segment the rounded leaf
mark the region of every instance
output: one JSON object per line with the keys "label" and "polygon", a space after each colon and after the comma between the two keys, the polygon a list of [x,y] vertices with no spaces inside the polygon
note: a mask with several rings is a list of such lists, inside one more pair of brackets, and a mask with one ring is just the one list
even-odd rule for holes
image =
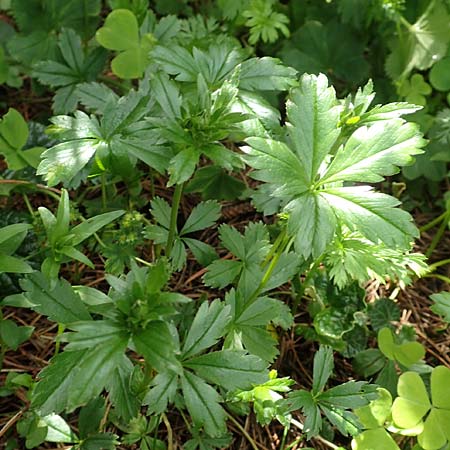
{"label": "rounded leaf", "polygon": [[418,436],[418,441],[421,446],[424,450],[437,450],[442,448],[446,444],[447,440],[446,435],[444,431],[448,427],[449,423],[445,424],[445,428],[443,428],[439,416],[439,411],[433,408],[427,418],[424,424],[424,429],[422,433]]}
{"label": "rounded leaf", "polygon": [[353,439],[351,444],[352,450],[377,450],[381,449],[386,450],[400,450],[400,449],[393,439],[384,428],[376,428],[378,429],[368,430],[358,435]]}
{"label": "rounded leaf", "polygon": [[437,62],[432,68],[429,75],[430,82],[435,89],[441,91],[446,91],[450,90],[450,56]]}
{"label": "rounded leaf", "polygon": [[131,11],[126,9],[118,9],[111,12],[107,17],[103,26],[96,32],[96,38],[100,45],[108,49],[119,51],[124,50],[139,46],[139,31],[137,19]]}
{"label": "rounded leaf", "polygon": [[[450,369],[444,366],[438,366],[433,369],[431,376],[431,394],[433,406],[439,408],[445,409],[450,411],[450,398],[449,394],[450,378]],[[449,426],[450,428],[450,421]]]}
{"label": "rounded leaf", "polygon": [[394,423],[401,428],[413,428],[419,423],[431,407],[431,405],[426,388],[423,381],[417,373],[413,372],[405,372],[399,379],[397,388],[399,396],[395,400],[392,407],[392,415]]}
{"label": "rounded leaf", "polygon": [[389,391],[383,388],[378,388],[377,391],[379,395],[377,399],[372,401],[369,405],[359,408],[354,411],[365,428],[370,429],[374,429],[383,426],[391,412],[392,402],[392,397]]}

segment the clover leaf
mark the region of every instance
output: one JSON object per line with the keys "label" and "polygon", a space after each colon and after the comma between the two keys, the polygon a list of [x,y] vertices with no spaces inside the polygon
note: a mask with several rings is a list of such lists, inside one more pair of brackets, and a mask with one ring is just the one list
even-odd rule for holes
{"label": "clover leaf", "polygon": [[378,346],[381,351],[388,359],[397,361],[404,366],[409,367],[424,357],[425,353],[424,347],[419,342],[407,342],[400,344],[395,343],[392,331],[386,327],[378,331]]}
{"label": "clover leaf", "polygon": [[[450,369],[444,366],[439,366],[434,368],[431,374],[431,403],[430,401],[426,387],[421,377],[416,372],[407,372],[400,376],[398,386],[398,396],[395,400],[392,407],[392,417],[395,424],[402,428],[411,428],[419,425],[423,423],[423,430],[418,436],[418,441],[421,447],[425,450],[437,450],[444,446],[450,439],[450,429],[448,425],[450,422],[450,400],[448,396],[448,387],[450,383]],[[423,419],[428,412],[428,414],[425,420]]]}
{"label": "clover leaf", "polygon": [[140,36],[138,22],[136,17],[130,10],[124,9],[116,9],[108,15],[103,26],[97,31],[96,36],[97,41],[104,47],[108,49],[120,52],[112,61],[111,66],[113,73],[121,78],[128,79],[137,78],[141,77],[148,62],[148,54],[154,43],[154,37],[150,33]]}
{"label": "clover leaf", "polygon": [[424,79],[422,75],[417,73],[411,76],[410,80],[404,80],[400,87],[398,91],[399,95],[403,96],[407,102],[423,106],[427,104],[425,96],[429,95],[432,91],[431,87]]}
{"label": "clover leaf", "polygon": [[450,90],[450,55],[449,57],[444,58],[433,65],[429,75],[431,85],[437,90],[442,91],[446,91]]}

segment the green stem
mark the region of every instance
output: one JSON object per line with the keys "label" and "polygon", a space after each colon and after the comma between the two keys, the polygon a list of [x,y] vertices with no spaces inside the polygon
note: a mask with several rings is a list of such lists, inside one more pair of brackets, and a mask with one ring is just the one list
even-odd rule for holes
{"label": "green stem", "polygon": [[448,214],[449,216],[449,211],[446,211],[428,223],[423,226],[419,228],[420,233],[424,232],[432,228],[445,219]]}
{"label": "green stem", "polygon": [[432,274],[428,274],[423,276],[423,278],[435,278],[440,280],[448,284],[450,284],[450,278],[440,274],[436,274],[434,273]]}
{"label": "green stem", "polygon": [[434,236],[430,245],[425,254],[425,256],[429,258],[433,252],[444,234],[446,229],[448,225],[447,222],[449,221],[445,220],[444,219],[441,223],[439,228],[437,232]]}
{"label": "green stem", "polygon": [[450,258],[448,259],[446,259],[438,261],[430,265],[429,266],[430,272],[433,272],[439,267],[450,263]]}
{"label": "green stem", "polygon": [[178,212],[183,190],[184,183],[176,184],[173,196],[171,212],[169,229],[167,241],[166,246],[166,256],[170,257],[172,249],[173,249],[174,241],[177,229],[177,222]]}
{"label": "green stem", "polygon": [[34,211],[27,195],[27,194],[24,193],[23,196],[24,201],[31,216],[33,217],[34,215]]}
{"label": "green stem", "polygon": [[239,430],[242,434],[248,441],[253,450],[259,450],[255,442],[247,432],[243,426],[230,414],[227,411],[226,414],[231,421]]}
{"label": "green stem", "polygon": [[60,348],[60,340],[58,339],[63,333],[65,329],[65,325],[61,323],[58,323],[58,327],[55,346],[55,351],[54,355],[56,356],[59,352]]}
{"label": "green stem", "polygon": [[106,211],[107,205],[106,183],[106,177],[104,173],[103,173],[101,177],[101,185],[102,203],[102,211]]}

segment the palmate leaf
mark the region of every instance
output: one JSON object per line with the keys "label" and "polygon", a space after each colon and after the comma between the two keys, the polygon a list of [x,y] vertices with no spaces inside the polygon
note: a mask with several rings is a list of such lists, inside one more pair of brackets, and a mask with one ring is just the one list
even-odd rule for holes
{"label": "palmate leaf", "polygon": [[[384,116],[370,121],[370,111],[366,112],[367,122],[355,130],[347,140],[339,127],[340,112],[334,90],[328,86],[328,80],[324,75],[305,75],[301,78],[299,87],[293,89],[287,103],[287,141],[283,142],[262,138],[250,138],[246,141],[250,146],[243,149],[245,153],[244,160],[255,169],[253,177],[268,184],[272,189],[272,196],[280,199],[285,211],[289,214],[288,232],[295,237],[295,248],[306,258],[310,255],[317,257],[321,255],[332,240],[338,223],[343,223],[351,230],[357,231],[374,243],[382,242],[391,247],[409,249],[410,241],[419,234],[408,213],[397,208],[399,203],[395,198],[374,191],[368,186],[342,187],[343,182],[379,182],[386,176],[396,173],[399,166],[411,164],[413,155],[421,153],[426,141],[422,138],[417,126],[397,117],[401,114],[411,112],[407,104],[391,105]],[[379,106],[373,109],[379,111]]]}

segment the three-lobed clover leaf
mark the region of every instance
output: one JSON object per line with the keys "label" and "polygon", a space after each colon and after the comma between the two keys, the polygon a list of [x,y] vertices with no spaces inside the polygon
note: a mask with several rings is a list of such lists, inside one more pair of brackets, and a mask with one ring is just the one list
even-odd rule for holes
{"label": "three-lobed clover leaf", "polygon": [[39,159],[41,154],[45,149],[41,147],[35,147],[23,150],[23,148],[26,144],[29,136],[29,131],[27,123],[19,112],[13,108],[9,108],[7,112],[0,121],[0,154],[4,155],[9,169],[14,170],[19,170],[29,166],[36,168],[39,163]]}
{"label": "three-lobed clover leaf", "polygon": [[425,348],[419,342],[406,342],[399,344],[395,343],[393,332],[388,328],[383,328],[378,331],[378,346],[381,351],[388,359],[397,361],[405,367],[409,367],[422,359],[425,355]]}
{"label": "three-lobed clover leaf", "polygon": [[334,238],[337,225],[344,224],[351,230],[357,231],[374,243],[382,242],[390,247],[408,249],[411,241],[418,233],[408,213],[397,208],[399,201],[391,196],[374,191],[370,186],[352,186],[348,183],[379,182],[386,176],[398,172],[398,167],[411,163],[414,155],[421,153],[426,142],[415,124],[406,122],[398,117],[404,110],[404,105],[392,105],[388,116],[370,119],[370,112],[366,113],[366,117],[347,139],[340,126],[340,110],[333,88],[329,87],[327,78],[323,75],[304,75],[301,79],[299,88],[292,89],[287,104],[287,137],[286,142],[256,137],[246,139],[248,146],[243,148],[245,161],[254,168],[253,177],[268,184],[274,197],[279,198],[285,212],[289,213],[288,232],[295,237],[295,248],[306,258],[310,255],[318,258]]}
{"label": "three-lobed clover leaf", "polygon": [[450,383],[450,369],[444,366],[439,366],[432,369],[430,382],[431,390],[431,402],[424,383],[421,377],[415,372],[407,372],[400,376],[398,384],[398,396],[394,401],[392,408],[392,417],[395,424],[401,428],[410,428],[423,426],[423,430],[418,436],[418,441],[421,447],[425,450],[437,450],[443,447],[450,439],[450,430],[448,426],[450,422],[450,401],[448,395],[448,387]]}

